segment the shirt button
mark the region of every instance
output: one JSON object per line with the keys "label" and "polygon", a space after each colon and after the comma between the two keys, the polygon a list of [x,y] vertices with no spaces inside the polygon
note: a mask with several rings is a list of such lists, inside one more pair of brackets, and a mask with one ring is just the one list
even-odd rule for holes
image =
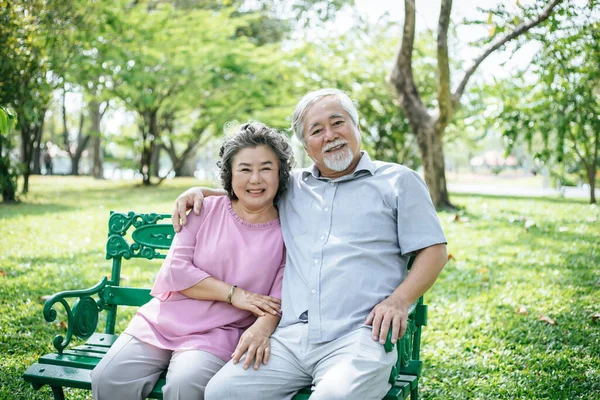
{"label": "shirt button", "polygon": [[314,260],[314,264],[318,264],[319,261],[316,259]]}
{"label": "shirt button", "polygon": [[311,292],[312,294],[316,294],[317,290],[316,292],[316,289],[312,289]]}
{"label": "shirt button", "polygon": [[325,238],[325,236],[321,236],[320,239],[320,240],[324,240]]}
{"label": "shirt button", "polygon": [[325,212],[328,212],[329,210],[328,206],[327,208],[326,206],[324,209]]}

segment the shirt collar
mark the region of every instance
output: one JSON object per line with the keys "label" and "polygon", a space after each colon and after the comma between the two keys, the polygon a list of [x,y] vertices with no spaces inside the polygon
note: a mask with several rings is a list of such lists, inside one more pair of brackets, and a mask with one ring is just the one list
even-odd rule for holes
{"label": "shirt collar", "polygon": [[[372,175],[374,175],[375,171],[375,165],[366,151],[361,150],[361,158],[355,169],[351,174],[340,177],[334,180],[343,180],[350,179],[356,176],[363,171],[366,171]],[[321,177],[320,171],[318,169],[315,164],[314,164],[309,167],[302,170],[302,179],[310,175],[317,179],[330,179]]]}

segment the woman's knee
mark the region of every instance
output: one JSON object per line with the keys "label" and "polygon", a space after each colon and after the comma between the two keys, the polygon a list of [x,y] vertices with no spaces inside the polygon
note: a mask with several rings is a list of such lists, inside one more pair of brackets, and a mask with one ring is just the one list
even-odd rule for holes
{"label": "woman's knee", "polygon": [[108,395],[114,392],[111,387],[115,382],[115,377],[119,375],[114,373],[113,368],[108,367],[105,365],[99,364],[92,370],[91,375],[91,380],[92,392],[94,399],[99,400],[112,398],[112,395]]}

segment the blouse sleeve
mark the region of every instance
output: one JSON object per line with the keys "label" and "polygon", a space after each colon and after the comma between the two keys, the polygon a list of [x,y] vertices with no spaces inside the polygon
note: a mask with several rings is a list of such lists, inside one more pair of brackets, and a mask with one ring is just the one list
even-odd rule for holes
{"label": "blouse sleeve", "polygon": [[204,210],[204,206],[199,217],[192,213],[188,216],[188,224],[182,227],[182,230],[176,234],[170,248],[166,258],[160,269],[150,294],[162,301],[167,300],[173,292],[177,292],[191,287],[210,276],[208,273],[201,269],[196,267],[193,263],[194,254],[196,246],[197,234],[201,224],[205,217]]}
{"label": "blouse sleeve", "polygon": [[284,269],[286,262],[286,252],[284,248],[283,254],[282,261],[277,271],[269,296],[275,297],[281,299],[282,282]]}

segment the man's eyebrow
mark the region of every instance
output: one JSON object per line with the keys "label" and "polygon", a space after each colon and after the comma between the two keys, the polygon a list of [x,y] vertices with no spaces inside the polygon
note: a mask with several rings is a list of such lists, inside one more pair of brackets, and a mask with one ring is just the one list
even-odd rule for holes
{"label": "man's eyebrow", "polygon": [[[342,117],[343,119],[344,115],[341,113],[334,113],[329,116],[329,120]],[[309,132],[314,126],[321,124],[318,122],[314,122],[310,124],[308,128]]]}

